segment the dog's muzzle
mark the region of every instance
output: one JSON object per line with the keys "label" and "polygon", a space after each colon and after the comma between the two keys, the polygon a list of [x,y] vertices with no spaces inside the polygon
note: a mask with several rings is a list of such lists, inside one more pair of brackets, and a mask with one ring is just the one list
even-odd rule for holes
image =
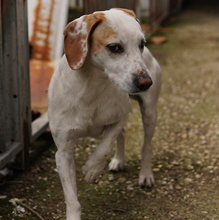
{"label": "dog's muzzle", "polygon": [[138,77],[134,80],[135,87],[136,86],[140,91],[144,91],[148,90],[153,83],[151,78],[149,77],[144,77],[140,76]]}

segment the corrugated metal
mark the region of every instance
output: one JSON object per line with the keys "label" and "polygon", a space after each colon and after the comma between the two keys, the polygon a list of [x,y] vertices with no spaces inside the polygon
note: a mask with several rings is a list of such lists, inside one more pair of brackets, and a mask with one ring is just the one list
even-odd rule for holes
{"label": "corrugated metal", "polygon": [[68,0],[29,0],[28,3],[29,30],[29,39],[32,50],[30,64],[31,97],[31,105],[32,109],[37,110],[44,113],[47,109],[48,102],[47,101],[47,91],[50,80],[55,68],[57,62],[63,54],[63,30],[67,22],[68,8]]}
{"label": "corrugated metal", "polygon": [[137,11],[137,7],[139,2],[138,0],[83,0],[83,13],[85,14],[89,14],[94,12],[95,11],[99,11],[106,10],[112,8],[118,7],[119,8],[125,8],[130,9],[136,12]]}
{"label": "corrugated metal", "polygon": [[33,15],[34,15],[34,19],[32,25],[32,33],[30,39],[30,43],[32,47],[32,51],[31,58],[34,59],[43,60],[48,61],[52,59],[51,54],[51,49],[50,35],[51,33],[50,28],[52,20],[52,16],[55,4],[55,0],[39,0],[35,7]]}
{"label": "corrugated metal", "polygon": [[41,60],[54,61],[59,60],[62,55],[63,51],[63,29],[66,25],[68,12],[68,8],[69,0],[28,0],[28,16],[29,38],[30,43],[32,46],[32,57],[30,58]]}

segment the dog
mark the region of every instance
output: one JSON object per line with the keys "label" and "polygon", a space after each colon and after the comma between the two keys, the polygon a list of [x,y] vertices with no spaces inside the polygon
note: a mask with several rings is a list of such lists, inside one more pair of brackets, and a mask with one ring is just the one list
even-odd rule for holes
{"label": "dog", "polygon": [[139,102],[144,129],[144,141],[142,149],[142,153],[141,168],[139,176],[139,185],[143,187],[150,187],[154,185],[154,179],[151,164],[151,140],[154,133],[156,122],[156,107],[161,85],[161,70],[158,63],[145,46],[145,38],[138,21],[133,11],[125,9],[111,9],[106,11],[98,12],[89,15],[85,15],[69,23],[64,30],[64,48],[65,52],[51,80],[48,91],[48,97],[49,103],[48,108],[49,122],[52,135],[55,143],[58,149],[55,156],[58,171],[62,185],[66,202],[66,216],[67,220],[81,220],[81,207],[77,197],[77,192],[75,166],[73,156],[75,143],[79,138],[87,136],[96,136],[104,133],[103,138],[101,143],[89,157],[82,169],[84,180],[88,183],[93,182],[103,170],[115,141],[117,141],[117,147],[115,155],[109,165],[109,170],[118,171],[123,168],[125,159],[124,154],[124,127],[130,108],[130,96]]}

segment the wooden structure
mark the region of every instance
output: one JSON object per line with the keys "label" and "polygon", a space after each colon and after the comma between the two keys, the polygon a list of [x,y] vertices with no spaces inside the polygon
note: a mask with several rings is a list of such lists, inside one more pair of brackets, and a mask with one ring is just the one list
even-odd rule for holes
{"label": "wooden structure", "polygon": [[[20,153],[22,160],[21,168],[26,169],[29,167],[29,146],[48,126],[48,120],[46,110],[43,110],[44,114],[32,122],[31,115],[31,109],[38,107],[47,107],[47,96],[46,91],[57,60],[58,61],[63,53],[63,36],[62,32],[66,24],[68,12],[68,0],[56,1],[58,0],[29,0],[28,5],[26,0],[1,0],[0,9],[0,102],[0,169],[13,159],[16,155]],[[28,11],[29,11],[29,20],[33,23],[29,27],[29,36],[28,33]],[[27,6],[32,6],[33,10],[28,10]],[[29,50],[31,44],[31,51]]]}
{"label": "wooden structure", "polygon": [[179,12],[182,6],[183,0],[161,0],[163,1],[157,0],[148,0],[149,2],[148,15],[149,19],[149,25],[152,30],[153,30],[154,27],[158,25],[165,19],[175,13]]}
{"label": "wooden structure", "polygon": [[136,14],[139,19],[141,19],[142,15],[145,16],[143,11],[146,11],[146,15],[148,18],[149,24],[147,24],[151,26],[151,29],[153,29],[153,26],[156,26],[166,18],[174,13],[178,12],[181,8],[182,6],[183,0],[83,0],[83,2],[81,6],[83,9],[83,14],[87,14],[91,13],[95,11],[99,11],[106,10],[112,8],[125,8],[133,10]]}
{"label": "wooden structure", "polygon": [[26,61],[29,60],[28,37],[26,18],[27,18],[27,12],[26,1],[22,0],[1,0],[0,9],[1,16],[0,19],[0,90],[0,149],[1,152],[0,157],[0,167],[4,166],[9,161],[22,150],[23,166],[28,165],[28,148],[31,136],[31,119],[30,98],[29,75],[29,63]]}
{"label": "wooden structure", "polygon": [[130,9],[134,11],[138,17],[140,16],[139,5],[139,0],[83,0],[83,14],[89,14],[94,12],[95,11],[101,11],[113,8],[125,8]]}

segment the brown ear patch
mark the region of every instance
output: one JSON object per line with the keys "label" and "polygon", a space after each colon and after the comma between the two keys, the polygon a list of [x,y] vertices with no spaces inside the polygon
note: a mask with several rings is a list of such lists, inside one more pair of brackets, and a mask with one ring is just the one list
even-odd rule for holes
{"label": "brown ear patch", "polygon": [[106,25],[104,25],[102,26],[97,28],[93,34],[92,37],[92,42],[91,40],[92,45],[91,46],[93,54],[98,54],[102,48],[104,48],[112,38],[116,38],[118,34],[119,33],[115,32],[113,28]]}
{"label": "brown ear patch", "polygon": [[102,13],[97,13],[89,15],[85,15],[68,24],[64,30],[63,34],[65,35],[64,40],[64,48],[66,56],[68,62],[70,67],[74,70],[81,68],[87,56],[89,48],[89,40],[90,36],[95,28],[99,23],[105,19],[104,14]]}
{"label": "brown ear patch", "polygon": [[82,63],[82,62],[86,56],[86,52],[84,43],[82,42],[86,40],[86,36],[83,36],[81,32],[80,34],[80,31],[75,29],[76,23],[77,22],[72,22],[65,28],[64,33],[65,37],[64,38],[64,48],[65,52],[69,65],[72,69],[78,69],[81,67]]}
{"label": "brown ear patch", "polygon": [[114,8],[112,9],[120,10],[131,16],[137,21],[139,22],[139,20],[137,18],[135,13],[134,12],[134,11],[128,9],[118,8]]}

